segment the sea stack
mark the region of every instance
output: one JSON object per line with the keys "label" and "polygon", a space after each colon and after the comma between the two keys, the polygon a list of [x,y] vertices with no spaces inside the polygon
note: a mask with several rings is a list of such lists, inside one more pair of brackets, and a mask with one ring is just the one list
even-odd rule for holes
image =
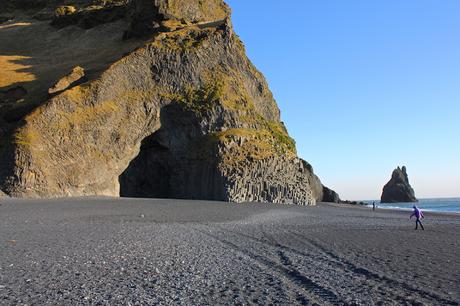
{"label": "sea stack", "polygon": [[[230,9],[222,0],[134,0],[100,1],[94,6],[91,1],[72,1],[72,9],[61,8],[69,1],[52,0],[28,1],[5,0],[0,6],[5,13],[14,12],[15,19],[7,22],[22,24],[0,28],[0,54],[15,54],[28,56],[15,58],[6,56],[0,63],[15,62],[15,70],[0,66],[0,71],[13,71],[2,82],[0,89],[0,188],[12,197],[53,197],[94,195],[202,199],[238,202],[251,201],[311,205],[323,199],[323,187],[311,165],[297,156],[295,143],[280,120],[280,112],[264,77],[247,58],[244,45],[234,32],[230,18]],[[18,85],[23,89],[18,97],[8,93]]]}
{"label": "sea stack", "polygon": [[389,182],[384,186],[383,191],[381,197],[381,203],[386,203],[409,202],[417,202],[414,191],[410,184],[405,166],[398,167],[393,171],[392,176]]}

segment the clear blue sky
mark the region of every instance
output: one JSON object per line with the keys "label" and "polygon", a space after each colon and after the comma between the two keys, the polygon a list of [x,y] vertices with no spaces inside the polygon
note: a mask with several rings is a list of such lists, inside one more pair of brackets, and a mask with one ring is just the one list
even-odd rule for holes
{"label": "clear blue sky", "polygon": [[248,56],[265,75],[276,98],[289,133],[296,141],[299,155],[311,163],[324,184],[334,189],[345,199],[376,199],[380,197],[382,187],[390,177],[392,170],[399,165],[407,166],[410,181],[418,197],[460,197],[460,0],[285,0],[227,0],[233,11],[233,21],[235,29],[245,43]]}

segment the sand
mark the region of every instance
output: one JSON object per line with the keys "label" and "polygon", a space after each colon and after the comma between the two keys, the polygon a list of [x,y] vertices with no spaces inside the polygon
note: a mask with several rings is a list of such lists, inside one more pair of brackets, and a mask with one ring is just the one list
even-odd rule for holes
{"label": "sand", "polygon": [[313,207],[304,207],[258,204],[233,204],[216,202],[196,201],[93,198],[50,200],[22,200],[1,198],[0,205],[0,304],[126,304],[298,304],[341,305],[345,304],[390,305],[395,304],[460,305],[460,251],[460,215],[426,213],[425,231],[414,231],[414,221],[408,221],[409,213],[381,210],[373,212],[369,208],[323,204]]}

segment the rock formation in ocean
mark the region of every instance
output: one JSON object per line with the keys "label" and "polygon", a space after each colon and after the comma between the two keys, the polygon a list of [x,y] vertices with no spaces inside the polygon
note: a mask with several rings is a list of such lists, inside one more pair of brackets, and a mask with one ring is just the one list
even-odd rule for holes
{"label": "rock formation in ocean", "polygon": [[229,6],[220,0],[126,0],[74,1],[46,0],[4,0],[0,6],[4,22],[0,27],[0,179],[0,188],[9,195],[17,197],[52,197],[98,195],[137,197],[163,197],[220,200],[237,202],[250,201],[302,204],[313,204],[323,199],[323,186],[309,163],[297,157],[295,143],[280,120],[280,112],[263,76],[246,57],[244,45],[232,29]]}
{"label": "rock formation in ocean", "polygon": [[381,202],[384,203],[410,202],[417,202],[414,191],[409,182],[409,181],[405,166],[398,167],[393,171],[392,176],[389,182],[383,187],[383,191],[381,197]]}

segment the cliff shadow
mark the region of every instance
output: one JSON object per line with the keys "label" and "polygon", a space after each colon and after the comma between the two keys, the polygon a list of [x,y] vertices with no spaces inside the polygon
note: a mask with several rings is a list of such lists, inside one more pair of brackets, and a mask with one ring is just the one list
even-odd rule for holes
{"label": "cliff shadow", "polygon": [[9,122],[16,122],[49,99],[48,89],[60,79],[70,73],[74,67],[79,66],[84,67],[86,79],[91,80],[95,79],[112,64],[143,43],[145,39],[139,39],[123,40],[123,34],[128,25],[126,21],[121,20],[96,26],[90,29],[83,29],[76,26],[70,26],[60,29],[51,26],[49,20],[40,21],[25,15],[21,15],[0,25],[0,116]]}

